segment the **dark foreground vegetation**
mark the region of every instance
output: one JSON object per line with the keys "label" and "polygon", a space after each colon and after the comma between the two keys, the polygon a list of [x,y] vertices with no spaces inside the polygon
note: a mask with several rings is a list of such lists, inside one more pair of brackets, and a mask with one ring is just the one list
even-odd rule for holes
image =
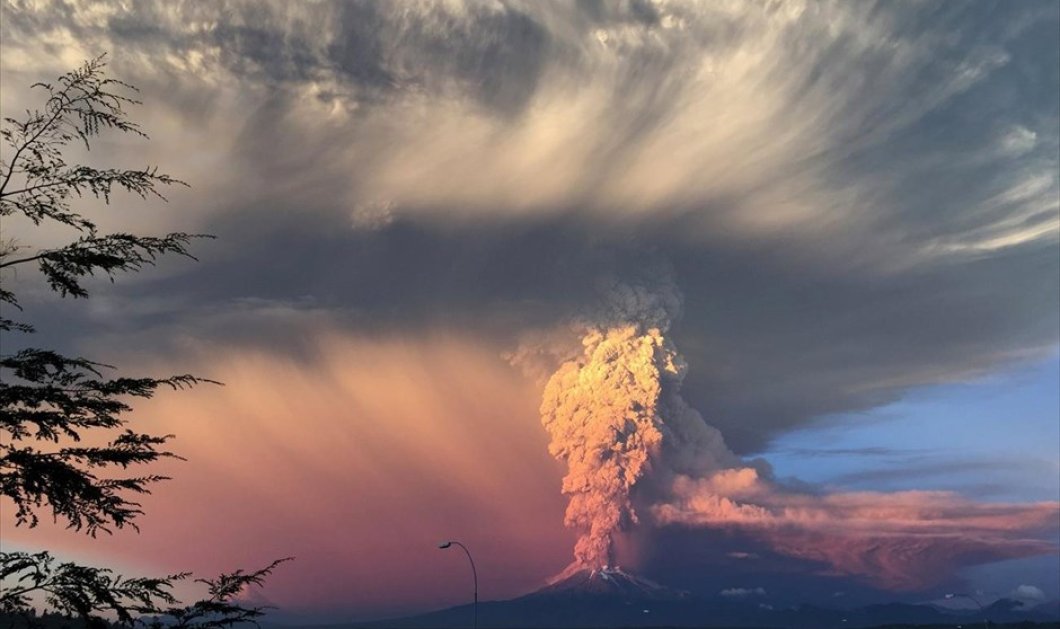
{"label": "dark foreground vegetation", "polygon": [[[86,623],[80,618],[58,614],[31,615],[27,616],[0,613],[0,629],[86,629]],[[936,624],[894,624],[880,625],[866,629],[953,629],[958,626],[967,629],[976,629],[985,625],[981,622],[975,622]],[[989,629],[1060,629],[1060,621],[1052,622],[1035,622],[1025,621],[1014,623],[989,623]],[[707,625],[700,629],[778,629],[774,627],[722,627]],[[643,626],[635,629],[678,629],[672,626]],[[294,629],[294,628],[278,625],[266,625],[263,629]],[[498,629],[490,626],[485,626],[481,629]],[[573,629],[575,628],[555,627],[554,629]],[[245,623],[248,628],[256,625]]]}
{"label": "dark foreground vegetation", "polygon": [[[142,510],[138,499],[167,478],[142,467],[179,456],[167,449],[172,435],[146,434],[129,416],[133,400],[153,397],[161,389],[179,390],[213,381],[187,374],[157,377],[129,375],[108,364],[33,344],[34,324],[21,319],[22,307],[14,289],[85,300],[99,284],[91,280],[141,271],[166,254],[191,258],[190,243],[201,236],[179,232],[155,236],[103,232],[91,216],[79,213],[72,203],[87,197],[108,204],[122,193],[141,198],[163,198],[161,188],[184,183],[153,168],[123,169],[67,162],[104,132],[147,136],[127,115],[126,108],[137,103],[133,86],[106,76],[103,56],[50,82],[33,85],[44,103],[18,119],[5,116],[0,127],[0,219],[22,223],[28,232],[19,240],[6,236],[0,242],[0,375],[0,494],[5,526],[33,528],[44,518],[92,537],[124,529],[137,530]],[[32,551],[0,551],[0,610],[8,627],[101,628],[111,624],[222,629],[262,617],[265,608],[242,605],[238,596],[245,588],[260,585],[280,561],[256,571],[237,570],[212,579],[194,579],[207,598],[186,605],[172,593],[177,582],[192,580],[190,573],[126,578],[107,568],[62,561],[46,549]],[[67,244],[49,245],[48,232],[58,228],[76,238]],[[24,535],[18,543],[33,545],[32,537]]]}

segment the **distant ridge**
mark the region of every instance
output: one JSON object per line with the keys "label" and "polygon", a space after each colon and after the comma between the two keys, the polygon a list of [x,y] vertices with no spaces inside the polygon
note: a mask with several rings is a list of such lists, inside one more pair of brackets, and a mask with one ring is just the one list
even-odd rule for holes
{"label": "distant ridge", "polygon": [[[810,605],[779,609],[753,602],[697,597],[617,568],[598,570],[567,570],[540,589],[510,600],[485,602],[479,604],[479,626],[483,629],[566,629],[656,627],[706,627],[792,629],[838,629],[895,626],[933,625],[951,627],[962,625],[971,629],[982,625],[983,617],[978,610],[947,610],[928,605],[897,603],[875,605],[849,610],[832,609]],[[473,611],[471,604],[411,617],[361,623],[353,626],[376,629],[465,629],[471,626]],[[1060,628],[1060,612],[1047,604],[1029,610],[1002,600],[987,607],[987,616],[992,623],[1047,622],[1043,627]]]}

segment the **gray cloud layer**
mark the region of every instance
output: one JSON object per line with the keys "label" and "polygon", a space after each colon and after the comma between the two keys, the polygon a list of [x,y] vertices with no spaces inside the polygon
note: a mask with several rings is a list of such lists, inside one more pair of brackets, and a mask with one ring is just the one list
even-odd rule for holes
{"label": "gray cloud layer", "polygon": [[[297,334],[299,320],[358,327],[466,325],[512,341],[528,329],[547,329],[592,306],[600,277],[621,277],[652,261],[666,260],[685,296],[685,315],[672,332],[691,366],[684,393],[740,452],[754,450],[779,431],[834,413],[878,405],[914,386],[954,380],[1053,352],[1060,334],[1058,191],[1058,8],[1051,2],[956,4],[785,3],[773,8],[742,3],[135,3],[125,10],[113,4],[7,2],[2,26],[5,88],[62,71],[85,57],[110,50],[115,74],[144,88],[146,125],[155,137],[146,156],[194,183],[193,191],[173,198],[180,218],[222,239],[201,248],[203,263],[121,286],[103,320],[114,329],[192,326],[196,333],[228,338],[237,329],[246,342]],[[142,162],[144,146],[108,145],[107,159]],[[4,90],[5,114],[25,103],[24,96]],[[161,293],[166,302],[151,309],[145,297]],[[173,226],[173,211],[154,226]]]}

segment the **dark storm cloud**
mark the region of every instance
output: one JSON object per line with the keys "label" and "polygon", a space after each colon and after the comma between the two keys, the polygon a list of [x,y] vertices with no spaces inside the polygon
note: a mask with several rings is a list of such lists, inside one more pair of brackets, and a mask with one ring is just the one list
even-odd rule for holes
{"label": "dark storm cloud", "polygon": [[[235,180],[195,184],[204,209],[196,227],[221,237],[200,247],[201,265],[175,267],[160,279],[119,287],[104,327],[179,328],[248,342],[294,332],[302,319],[364,329],[467,326],[512,342],[528,329],[550,328],[592,307],[598,280],[634,272],[647,261],[665,260],[685,297],[684,314],[673,335],[691,365],[684,393],[740,452],[755,451],[780,431],[829,415],[891,402],[911,387],[959,379],[1052,352],[1058,337],[1060,265],[1057,252],[1057,8],[1051,3],[960,5],[789,5],[773,10],[690,4],[634,3],[412,5],[357,3],[136,3],[125,9],[77,3],[5,7],[4,36],[8,59],[29,59],[27,50],[43,50],[40,73],[61,65],[68,56],[110,49],[121,78],[149,87],[144,100],[166,102],[175,125],[190,133],[158,161],[194,167],[196,154],[218,151]],[[165,293],[165,306],[124,311],[122,305]]]}
{"label": "dark storm cloud", "polygon": [[[739,450],[755,449],[773,433],[828,414],[862,409],[892,401],[910,387],[966,377],[1000,365],[1037,356],[1054,339],[1056,303],[1051,292],[1059,280],[1054,251],[1047,247],[938,269],[912,277],[890,276],[869,280],[795,274],[781,263],[767,264],[753,252],[742,255],[669,248],[686,301],[684,318],[675,327],[675,339],[691,362],[686,394]],[[399,221],[372,233],[348,231],[340,224],[307,226],[301,213],[285,224],[264,224],[249,216],[232,216],[209,227],[221,240],[199,247],[202,262],[168,279],[118,291],[134,302],[158,294],[179,296],[181,306],[148,313],[135,327],[147,326],[254,303],[286,304],[292,317],[305,308],[333,313],[343,325],[371,329],[452,325],[508,338],[514,347],[518,330],[552,325],[577,315],[595,295],[599,278],[622,275],[655,258],[662,246],[631,236],[626,242],[604,239],[581,226],[560,223],[519,225],[440,232]],[[246,337],[246,321],[209,315],[202,324],[234,326]],[[201,331],[231,340],[228,328]]]}

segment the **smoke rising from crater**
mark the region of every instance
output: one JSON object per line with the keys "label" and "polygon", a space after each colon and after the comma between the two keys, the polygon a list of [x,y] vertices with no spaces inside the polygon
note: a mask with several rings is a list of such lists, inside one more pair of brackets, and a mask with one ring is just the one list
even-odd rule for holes
{"label": "smoke rising from crater", "polygon": [[566,524],[581,533],[574,550],[576,564],[591,569],[599,569],[613,564],[612,544],[614,535],[624,527],[638,521],[630,491],[650,468],[651,460],[657,456],[663,439],[658,404],[663,379],[675,373],[674,352],[657,328],[644,328],[631,324],[618,327],[589,331],[583,341],[585,351],[583,358],[565,363],[549,380],[541,407],[542,421],[551,438],[550,453],[568,465],[562,489],[570,499],[565,518]]}
{"label": "smoke rising from crater", "polygon": [[[1058,526],[1060,507],[1054,504],[981,504],[948,492],[830,493],[778,482],[766,460],[744,460],[729,449],[722,435],[682,398],[681,388],[688,366],[667,333],[681,311],[682,297],[666,268],[657,267],[635,282],[608,281],[600,286],[600,309],[574,325],[581,338],[581,352],[562,363],[546,382],[540,411],[551,454],[568,466],[561,488],[569,501],[564,522],[579,533],[572,564],[564,571],[599,570],[615,564],[614,544],[618,535],[636,525],[701,527],[742,531],[779,554],[822,564],[826,573],[855,576],[894,590],[928,586],[951,575],[957,567],[1002,559],[1057,552],[1054,545],[1041,541],[1039,535]],[[516,360],[529,354],[523,347]]]}
{"label": "smoke rising from crater", "polygon": [[562,364],[546,383],[540,410],[543,424],[550,437],[549,452],[569,467],[561,489],[569,498],[565,522],[581,534],[574,548],[574,567],[597,570],[614,564],[613,542],[617,533],[640,521],[632,490],[663,461],[672,462],[683,469],[701,473],[740,462],[726,447],[718,432],[709,426],[680,398],[679,391],[687,366],[674,345],[665,336],[680,311],[682,299],[675,285],[666,275],[654,285],[610,281],[601,287],[603,307],[589,320],[580,322],[582,353]]}

